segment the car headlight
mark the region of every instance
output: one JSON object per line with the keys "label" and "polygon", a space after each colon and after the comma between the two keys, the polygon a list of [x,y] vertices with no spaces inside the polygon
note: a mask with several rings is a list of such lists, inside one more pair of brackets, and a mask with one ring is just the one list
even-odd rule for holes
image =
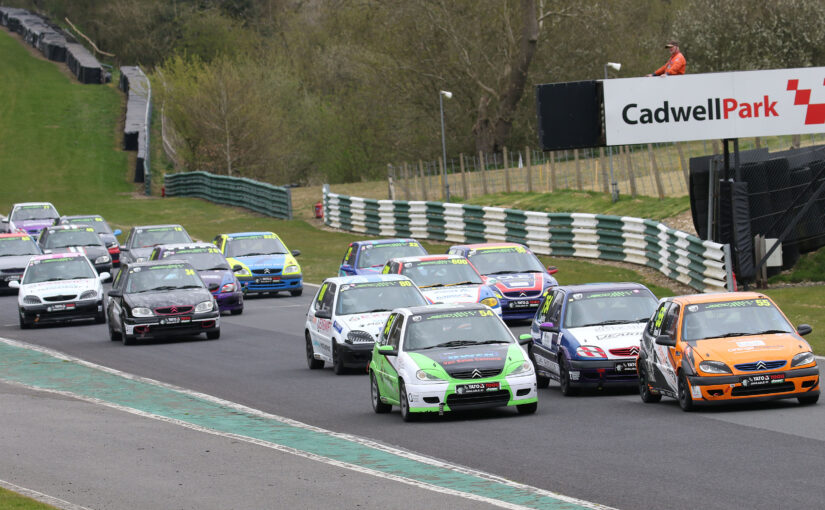
{"label": "car headlight", "polygon": [[699,365],[699,369],[703,372],[711,374],[732,374],[731,370],[725,363],[717,361],[702,361]]}
{"label": "car headlight", "polygon": [[25,295],[23,299],[23,303],[26,304],[30,304],[32,305],[41,303],[41,299],[39,297],[32,295]]}
{"label": "car headlight", "polygon": [[444,382],[444,380],[439,377],[428,372],[424,370],[418,370],[416,373],[416,378],[421,381],[438,382]]}
{"label": "car headlight", "polygon": [[492,308],[493,308],[499,305],[499,300],[493,297],[489,297],[489,298],[482,299],[480,303],[488,306]]}
{"label": "car headlight", "polygon": [[300,273],[300,266],[296,265],[289,265],[284,268],[283,273],[285,274],[289,274]]}
{"label": "car headlight", "polygon": [[242,267],[242,268],[234,273],[237,276],[251,276],[251,272],[248,268],[244,267]]}
{"label": "car headlight", "polygon": [[99,264],[106,263],[110,261],[110,257],[107,255],[102,255],[104,256],[97,257],[94,262],[95,264]]}
{"label": "car headlight", "polygon": [[361,330],[353,330],[348,333],[345,341],[350,344],[357,343],[361,344],[366,343],[371,343],[375,341],[375,339],[369,332]]}
{"label": "car headlight", "polygon": [[97,297],[97,292],[94,290],[87,290],[82,293],[79,297],[80,301],[81,300],[93,299]]}
{"label": "car headlight", "polygon": [[228,283],[230,284],[226,284],[221,287],[220,292],[225,293],[229,292],[233,292],[237,289],[234,283]]}
{"label": "car headlight", "polygon": [[147,261],[147,257],[137,257],[135,260],[135,262],[145,262]]}
{"label": "car headlight", "polygon": [[533,372],[533,368],[532,363],[528,361],[524,361],[508,374],[509,376],[518,375],[525,375],[529,374]]}
{"label": "car headlight", "polygon": [[144,307],[136,307],[132,309],[132,317],[152,317],[153,313],[151,309]]}
{"label": "car headlight", "polygon": [[198,313],[202,313],[211,311],[213,308],[213,302],[211,301],[206,301],[199,303],[195,308],[195,312]]}
{"label": "car headlight", "polygon": [[802,365],[806,365],[815,362],[815,358],[812,352],[803,352],[799,353],[793,357],[791,363],[791,367],[794,367]]}

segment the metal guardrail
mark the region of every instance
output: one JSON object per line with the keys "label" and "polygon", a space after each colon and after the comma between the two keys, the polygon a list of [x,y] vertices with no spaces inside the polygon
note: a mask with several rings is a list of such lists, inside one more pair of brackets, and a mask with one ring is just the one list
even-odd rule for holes
{"label": "metal guardrail", "polygon": [[334,194],[325,185],[323,195],[325,224],[330,227],[372,235],[415,238],[458,243],[515,242],[523,244],[538,254],[621,261],[651,267],[671,278],[702,292],[732,290],[733,284],[730,271],[731,259],[726,245],[705,241],[684,232],[672,229],[661,223],[647,219],[580,213],[549,213],[439,202],[377,200]]}
{"label": "metal guardrail", "polygon": [[275,186],[250,179],[217,175],[201,171],[165,174],[164,184],[167,196],[185,196],[202,198],[215,203],[241,207],[269,216],[281,219],[292,219],[291,192],[289,188]]}

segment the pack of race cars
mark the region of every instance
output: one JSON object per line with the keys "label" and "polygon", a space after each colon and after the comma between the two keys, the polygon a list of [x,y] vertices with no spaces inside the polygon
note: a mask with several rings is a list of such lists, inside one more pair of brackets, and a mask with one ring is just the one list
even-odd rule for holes
{"label": "pack of race cars", "polygon": [[[357,370],[368,375],[373,411],[384,414],[397,405],[405,422],[424,414],[513,405],[522,415],[536,412],[539,390],[554,380],[566,397],[588,388],[633,386],[647,404],[672,396],[686,412],[699,405],[795,398],[802,404],[816,404],[820,393],[817,361],[803,336],[811,331],[810,325],[793,326],[770,298],[760,293],[718,293],[657,299],[644,285],[633,283],[558,285],[555,266],[545,267],[528,247],[514,243],[491,243],[451,246],[445,254],[429,254],[416,239],[361,240],[348,245],[337,276],[323,280],[307,310],[304,327],[306,363],[313,371],[329,364],[336,374]],[[181,224],[133,226],[122,246],[104,219],[98,215],[60,216],[52,203],[15,203],[0,241],[0,288],[17,289],[20,328],[84,318],[107,324],[110,339],[127,345],[154,338],[203,334],[210,339],[220,338],[220,313],[241,314],[246,294],[284,292],[298,297],[304,288],[298,250],[290,250],[275,232],[220,233],[211,243],[194,242]],[[504,320],[531,320],[530,333],[516,338]],[[105,293],[101,282],[112,278],[112,289]]]}

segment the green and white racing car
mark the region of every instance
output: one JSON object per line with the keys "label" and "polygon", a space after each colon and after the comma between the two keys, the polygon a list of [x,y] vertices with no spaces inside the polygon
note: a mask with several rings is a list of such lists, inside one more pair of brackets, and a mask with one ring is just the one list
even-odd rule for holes
{"label": "green and white racing car", "polygon": [[422,413],[509,406],[515,406],[520,414],[534,413],[537,408],[537,388],[535,371],[522,345],[531,342],[529,335],[523,335],[518,342],[509,329],[491,308],[481,304],[441,305],[394,309],[390,314],[374,347],[369,367],[372,403],[375,413],[388,413],[394,404],[399,406],[403,420],[410,421]]}

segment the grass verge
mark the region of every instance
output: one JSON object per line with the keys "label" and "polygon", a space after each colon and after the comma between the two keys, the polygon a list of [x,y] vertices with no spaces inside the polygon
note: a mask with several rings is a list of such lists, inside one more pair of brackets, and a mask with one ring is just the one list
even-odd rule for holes
{"label": "grass verge", "polygon": [[0,508],[7,510],[42,510],[55,509],[55,507],[39,502],[3,488],[0,488]]}

